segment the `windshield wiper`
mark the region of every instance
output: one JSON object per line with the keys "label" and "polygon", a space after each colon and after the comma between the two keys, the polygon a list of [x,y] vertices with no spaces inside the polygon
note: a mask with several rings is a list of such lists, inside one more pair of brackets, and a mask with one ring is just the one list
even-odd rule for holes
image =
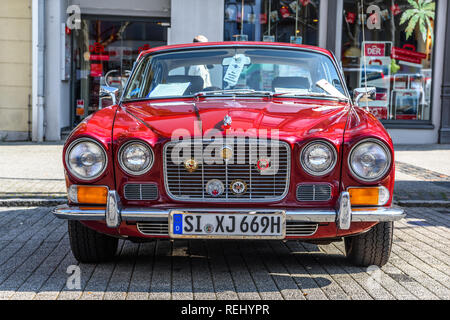
{"label": "windshield wiper", "polygon": [[261,96],[272,96],[274,92],[268,91],[260,91],[252,89],[223,89],[225,90],[207,91],[202,91],[198,92],[194,95],[195,97],[210,96],[223,95],[228,96],[244,95],[256,96],[254,95]]}
{"label": "windshield wiper", "polygon": [[302,93],[288,92],[283,92],[281,93],[275,93],[274,92],[273,97],[278,97],[283,96],[287,97],[312,98],[325,98],[334,99],[340,101],[344,101],[346,102],[350,100],[346,97],[342,97],[334,96],[322,93],[311,92],[306,94]]}
{"label": "windshield wiper", "polygon": [[340,97],[322,93],[313,92],[303,93],[287,92],[275,93],[271,91],[260,91],[252,89],[223,89],[225,90],[207,91],[201,91],[194,94],[194,97],[215,96],[258,96],[281,97],[285,97],[308,98],[326,98],[341,101],[347,102],[349,99],[345,97]]}

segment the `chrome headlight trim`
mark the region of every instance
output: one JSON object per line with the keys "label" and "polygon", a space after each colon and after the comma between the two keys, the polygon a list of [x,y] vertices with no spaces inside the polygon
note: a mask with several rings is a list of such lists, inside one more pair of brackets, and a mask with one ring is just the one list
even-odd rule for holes
{"label": "chrome headlight trim", "polygon": [[[392,165],[392,155],[390,150],[386,144],[382,141],[378,139],[374,138],[367,138],[360,141],[353,146],[350,151],[347,161],[349,169],[353,177],[361,181],[370,183],[382,180],[388,173]],[[388,164],[381,174],[377,177],[373,179],[368,179],[360,176],[354,171],[351,163],[351,159],[354,151],[362,144],[366,143],[371,142],[377,144],[385,151],[387,158]]]}
{"label": "chrome headlight trim", "polygon": [[[153,166],[155,159],[154,153],[152,147],[145,142],[141,140],[130,140],[125,143],[120,147],[117,156],[118,154],[118,161],[121,169],[126,173],[135,176],[139,176],[144,174],[148,172]],[[148,149],[151,156],[151,160],[145,169],[138,171],[133,171],[126,167],[123,162],[122,159],[122,154],[126,147],[127,147],[131,144],[136,144],[134,143],[139,144]]]}
{"label": "chrome headlight trim", "polygon": [[[91,181],[96,179],[102,175],[105,171],[107,167],[108,163],[108,158],[105,150],[103,146],[97,141],[91,138],[83,137],[82,138],[76,139],[70,143],[70,144],[66,150],[64,158],[65,158],[65,162],[68,172],[75,177],[80,180],[85,181]],[[105,160],[103,165],[102,170],[99,171],[99,173],[93,176],[88,178],[81,176],[72,170],[71,171],[71,166],[69,161],[69,157],[70,153],[74,147],[80,143],[84,143],[82,142],[88,142],[96,144],[99,147],[103,154]]]}
{"label": "chrome headlight trim", "polygon": [[[337,161],[337,152],[333,144],[325,140],[313,140],[302,147],[302,149],[299,154],[300,156],[300,164],[303,170],[307,173],[313,176],[323,176],[329,173],[335,168]],[[326,170],[320,172],[316,172],[311,170],[304,164],[303,160],[303,156],[305,151],[308,147],[312,145],[313,144],[321,144],[327,146],[332,152],[334,159],[332,163],[330,165]]]}

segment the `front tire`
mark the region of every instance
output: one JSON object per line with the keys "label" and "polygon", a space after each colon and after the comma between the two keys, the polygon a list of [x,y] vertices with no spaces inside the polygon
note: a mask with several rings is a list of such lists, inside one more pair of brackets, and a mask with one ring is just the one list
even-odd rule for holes
{"label": "front tire", "polygon": [[108,261],[114,257],[118,247],[118,239],[113,237],[102,234],[88,228],[78,221],[72,220],[68,220],[68,231],[72,252],[77,261],[84,263],[96,263]]}
{"label": "front tire", "polygon": [[344,238],[346,255],[349,260],[355,265],[367,267],[371,265],[375,265],[381,267],[388,262],[392,247],[393,237],[393,229],[394,227],[393,222],[380,222],[367,232],[356,236]]}

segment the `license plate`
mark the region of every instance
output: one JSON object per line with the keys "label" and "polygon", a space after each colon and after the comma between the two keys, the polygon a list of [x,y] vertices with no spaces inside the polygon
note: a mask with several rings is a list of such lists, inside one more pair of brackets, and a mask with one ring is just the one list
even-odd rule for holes
{"label": "license plate", "polygon": [[170,237],[175,238],[206,238],[229,239],[281,239],[285,238],[285,214],[283,211],[270,213],[198,213],[174,211],[170,215]]}

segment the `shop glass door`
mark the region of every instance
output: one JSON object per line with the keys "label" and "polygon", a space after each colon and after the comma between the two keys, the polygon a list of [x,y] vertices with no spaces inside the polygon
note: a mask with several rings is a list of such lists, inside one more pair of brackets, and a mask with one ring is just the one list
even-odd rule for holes
{"label": "shop glass door", "polygon": [[111,99],[99,99],[100,87],[104,85],[118,88],[122,90],[129,76],[135,61],[141,51],[151,48],[167,44],[167,28],[169,23],[163,20],[137,21],[126,19],[102,17],[82,17],[81,29],[73,31],[73,38],[72,55],[73,59],[72,76],[72,122],[74,126],[87,116],[111,104]]}
{"label": "shop glass door", "polygon": [[431,90],[433,75],[433,56],[435,37],[436,13],[438,2],[434,0],[382,0],[376,1],[362,0],[344,0],[343,5],[342,52],[342,59],[343,69],[348,87],[351,92],[356,88],[367,86],[376,88],[376,95],[374,99],[367,99],[362,104],[376,117],[386,123],[417,123],[421,121],[429,122],[431,118],[432,98]]}
{"label": "shop glass door", "polygon": [[318,45],[320,4],[320,0],[291,0],[287,1],[281,0],[225,0],[224,19],[224,41],[240,40],[247,41],[261,41],[282,42],[314,45]]}

